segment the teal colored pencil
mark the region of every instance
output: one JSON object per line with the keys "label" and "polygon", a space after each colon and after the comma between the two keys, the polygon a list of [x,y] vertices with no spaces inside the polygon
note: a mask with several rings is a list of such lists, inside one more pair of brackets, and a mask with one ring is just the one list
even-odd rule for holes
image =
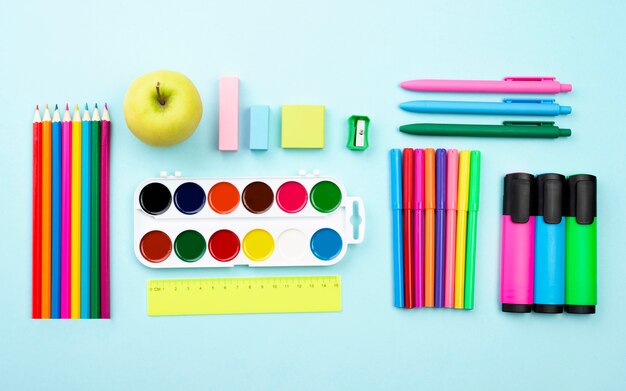
{"label": "teal colored pencil", "polygon": [[90,281],[90,318],[95,319],[100,318],[100,129],[101,123],[97,105],[96,103],[91,122],[91,212],[91,240]]}
{"label": "teal colored pencil", "polygon": [[80,301],[81,305],[81,319],[90,319],[90,269],[91,247],[90,243],[91,239],[91,196],[91,121],[88,107],[86,103],[82,121],[81,172],[81,268],[80,276],[81,280],[81,297]]}

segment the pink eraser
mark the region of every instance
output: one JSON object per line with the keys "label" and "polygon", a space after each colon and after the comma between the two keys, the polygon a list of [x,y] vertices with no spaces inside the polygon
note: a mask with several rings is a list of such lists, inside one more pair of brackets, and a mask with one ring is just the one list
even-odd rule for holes
{"label": "pink eraser", "polygon": [[239,77],[221,77],[219,81],[219,150],[224,151],[238,151],[238,119],[239,115],[238,111],[239,105]]}

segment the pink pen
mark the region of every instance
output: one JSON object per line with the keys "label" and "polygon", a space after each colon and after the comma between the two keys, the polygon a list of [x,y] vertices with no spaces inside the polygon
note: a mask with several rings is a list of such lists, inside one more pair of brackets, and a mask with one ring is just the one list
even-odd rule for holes
{"label": "pink pen", "polygon": [[450,148],[447,152],[447,169],[446,192],[446,223],[445,254],[444,301],[444,307],[449,308],[454,308],[455,282],[456,223],[459,159],[458,150]]}
{"label": "pink pen", "polygon": [[505,175],[504,188],[502,226],[501,288],[501,296],[502,312],[531,312],[534,296],[534,252],[536,188],[535,179],[533,175],[525,173],[514,173]]}
{"label": "pink pen", "polygon": [[502,81],[479,80],[444,80],[422,79],[406,81],[400,84],[401,87],[409,90],[435,92],[463,92],[486,93],[504,93],[527,94],[556,94],[562,92],[569,92],[573,89],[571,84],[562,84],[557,81],[555,77],[540,77],[527,76],[523,77],[505,77]]}
{"label": "pink pen", "polygon": [[60,295],[61,299],[60,312],[61,319],[69,319],[71,315],[71,227],[71,152],[72,124],[68,104],[66,108],[62,123],[61,182],[61,279],[61,288]]}
{"label": "pink pen", "polygon": [[423,149],[415,149],[414,154],[414,162],[415,166],[414,173],[415,177],[414,184],[414,225],[414,253],[415,293],[415,307],[419,308],[425,306],[424,279],[424,254],[425,246],[424,242],[425,238],[424,225],[425,194],[424,183],[424,179],[425,161]]}

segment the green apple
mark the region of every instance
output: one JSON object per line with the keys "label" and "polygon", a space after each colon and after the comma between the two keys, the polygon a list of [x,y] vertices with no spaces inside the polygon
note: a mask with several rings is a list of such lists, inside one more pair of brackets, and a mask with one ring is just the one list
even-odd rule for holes
{"label": "green apple", "polygon": [[165,70],[161,70],[145,74],[133,81],[126,94],[123,107],[125,119],[128,127],[135,136],[145,143],[153,146],[162,147],[176,145],[191,136],[196,129],[202,116],[202,102],[198,91],[190,79],[178,72]]}

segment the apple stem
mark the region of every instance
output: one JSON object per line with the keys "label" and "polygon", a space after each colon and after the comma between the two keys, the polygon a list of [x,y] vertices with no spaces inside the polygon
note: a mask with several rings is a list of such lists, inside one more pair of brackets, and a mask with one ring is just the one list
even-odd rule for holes
{"label": "apple stem", "polygon": [[163,106],[166,104],[164,97],[160,94],[160,82],[157,82],[156,87],[157,95],[157,99],[159,103]]}

